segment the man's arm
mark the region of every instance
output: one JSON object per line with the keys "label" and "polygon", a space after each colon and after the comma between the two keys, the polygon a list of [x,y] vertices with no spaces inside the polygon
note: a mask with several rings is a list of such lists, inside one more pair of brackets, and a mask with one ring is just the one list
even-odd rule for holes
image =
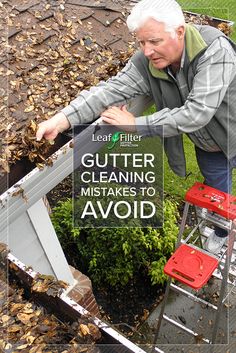
{"label": "man's arm", "polygon": [[39,127],[36,134],[37,141],[40,141],[43,137],[48,140],[54,140],[58,134],[59,133],[70,128],[70,124],[67,118],[64,113],[60,112],[54,116],[50,119],[43,122],[39,124]]}
{"label": "man's arm", "polygon": [[122,71],[105,82],[101,82],[96,86],[87,91],[85,90],[80,93],[79,96],[60,112],[47,121],[41,123],[37,132],[37,139],[40,140],[43,136],[48,139],[54,139],[58,133],[63,131],[76,124],[91,122],[101,115],[100,114],[110,106],[117,105],[122,105],[138,95],[148,95],[150,94],[148,85],[144,80],[137,69],[131,61],[129,61]]}
{"label": "man's arm", "polygon": [[[173,109],[165,108],[151,115],[138,117],[135,119],[136,129],[141,133],[145,135],[151,135],[155,134],[167,137],[174,136],[184,133],[191,133],[205,126],[212,118],[216,112],[225,96],[227,90],[230,84],[235,77],[236,73],[236,54],[226,38],[220,37],[212,43],[212,45],[208,48],[200,59],[196,69],[196,74],[194,78],[193,86],[183,106]],[[115,126],[124,125],[124,121],[129,117],[125,117],[125,113],[115,114],[109,109],[105,113],[105,121]],[[234,100],[228,96],[229,101]]]}

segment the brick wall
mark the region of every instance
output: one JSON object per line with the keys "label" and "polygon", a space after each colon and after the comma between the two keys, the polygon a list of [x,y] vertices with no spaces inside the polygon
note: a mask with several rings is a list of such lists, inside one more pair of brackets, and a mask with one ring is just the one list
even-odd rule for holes
{"label": "brick wall", "polygon": [[92,291],[92,284],[89,278],[83,274],[81,272],[70,266],[73,276],[77,283],[74,286],[71,291],[68,292],[68,296],[87,310],[88,310],[92,315],[100,317],[99,310],[99,309]]}

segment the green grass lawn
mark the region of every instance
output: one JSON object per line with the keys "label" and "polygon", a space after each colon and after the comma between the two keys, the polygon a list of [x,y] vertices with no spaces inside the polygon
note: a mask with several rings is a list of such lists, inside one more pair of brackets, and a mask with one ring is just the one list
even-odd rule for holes
{"label": "green grass lawn", "polygon": [[183,10],[185,10],[203,14],[232,21],[235,23],[233,27],[233,32],[231,36],[232,39],[236,41],[236,1],[234,0],[213,0],[209,1],[203,0],[178,0],[178,3],[182,6]]}
{"label": "green grass lawn", "polygon": [[[196,161],[194,147],[193,143],[185,136],[184,141],[185,152],[187,164],[187,172],[191,174],[186,178],[187,179],[179,177],[172,172],[168,165],[167,159],[164,156],[164,189],[166,193],[173,196],[178,199],[183,199],[185,193],[192,184],[197,181],[202,182],[203,178],[200,172]],[[233,189],[232,194],[236,196],[236,169],[234,169],[233,176]]]}

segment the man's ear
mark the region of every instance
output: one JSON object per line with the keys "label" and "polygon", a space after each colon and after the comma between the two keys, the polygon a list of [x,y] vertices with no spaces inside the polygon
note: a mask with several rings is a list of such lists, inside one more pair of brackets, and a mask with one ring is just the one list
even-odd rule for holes
{"label": "man's ear", "polygon": [[185,32],[185,26],[182,25],[180,26],[176,29],[177,38],[180,39],[180,40],[184,38]]}

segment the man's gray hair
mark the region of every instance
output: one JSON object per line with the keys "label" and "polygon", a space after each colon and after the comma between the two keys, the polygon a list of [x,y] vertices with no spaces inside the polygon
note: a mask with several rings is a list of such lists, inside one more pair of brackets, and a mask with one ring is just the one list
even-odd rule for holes
{"label": "man's gray hair", "polygon": [[167,31],[173,34],[174,30],[180,26],[185,24],[184,16],[180,6],[175,0],[141,0],[132,9],[130,14],[127,19],[127,25],[130,31],[134,32],[144,25],[148,19],[153,19],[159,22],[164,23]]}

